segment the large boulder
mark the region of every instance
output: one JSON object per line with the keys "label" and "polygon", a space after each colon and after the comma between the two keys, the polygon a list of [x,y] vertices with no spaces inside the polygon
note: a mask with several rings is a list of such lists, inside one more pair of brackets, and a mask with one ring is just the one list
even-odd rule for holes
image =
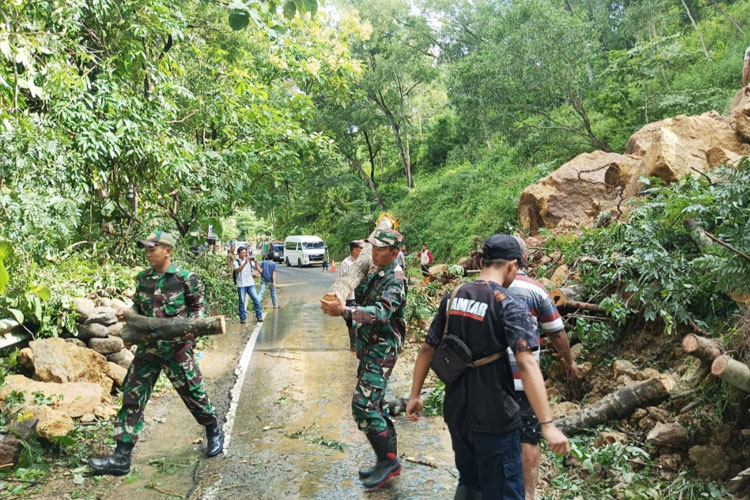
{"label": "large boulder", "polygon": [[116,312],[114,309],[107,307],[96,307],[93,313],[83,322],[87,325],[94,324],[99,324],[107,326],[117,323]]}
{"label": "large boulder", "polygon": [[103,401],[108,399],[108,393],[103,394],[103,389],[99,384],[90,382],[75,382],[57,383],[36,381],[20,375],[10,375],[5,378],[5,383],[0,390],[0,400],[4,401],[8,395],[15,391],[24,394],[26,403],[34,402],[34,393],[39,393],[52,400],[49,406],[60,411],[67,416],[75,418],[94,411]]}
{"label": "large boulder", "polygon": [[117,387],[121,387],[127,374],[127,369],[113,362],[109,361],[108,364],[109,369],[108,376],[112,379],[114,383]]}
{"label": "large boulder", "polygon": [[564,229],[592,226],[601,212],[626,209],[623,201],[635,196],[640,188],[638,181],[641,174],[641,161],[637,158],[599,151],[579,155],[536,183],[526,188],[521,195],[518,207],[520,223],[524,230],[533,232],[543,227]]}
{"label": "large boulder", "polygon": [[106,338],[108,334],[108,327],[104,325],[97,323],[90,324],[81,324],[77,325],[77,337],[83,341],[87,341],[93,338]]}
{"label": "large boulder", "polygon": [[88,318],[93,313],[96,306],[95,305],[94,301],[87,298],[75,298],[72,302],[74,308],[77,313],[84,319]]}
{"label": "large boulder", "polygon": [[742,154],[742,145],[740,139],[730,125],[729,120],[714,111],[710,111],[701,115],[693,116],[680,115],[646,125],[631,137],[626,148],[626,153],[643,159],[642,175],[656,177],[666,182],[673,182],[689,174],[696,176],[709,170],[722,154],[731,160]]}
{"label": "large boulder", "polygon": [[30,342],[29,346],[33,353],[34,371],[34,379],[46,382],[56,382],[61,383],[68,382],[87,381],[99,384],[107,396],[112,390],[112,379],[107,375],[108,367],[106,357],[90,349],[81,347],[75,344],[66,342],[60,338],[49,338]]}
{"label": "large boulder", "polygon": [[36,431],[42,437],[48,439],[54,437],[65,436],[74,429],[74,423],[72,419],[61,411],[46,405],[36,405],[32,404],[23,406],[17,414],[17,417],[24,417],[24,419],[33,418],[38,420]]}

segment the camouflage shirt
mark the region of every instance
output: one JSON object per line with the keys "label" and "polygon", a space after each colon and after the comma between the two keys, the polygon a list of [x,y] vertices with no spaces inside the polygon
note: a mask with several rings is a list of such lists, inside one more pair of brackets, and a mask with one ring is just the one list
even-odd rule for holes
{"label": "camouflage shirt", "polygon": [[354,291],[357,306],[351,309],[351,329],[355,334],[355,349],[361,353],[365,346],[379,337],[386,339],[393,337],[397,344],[400,351],[406,333],[405,314],[407,291],[406,278],[403,270],[395,261],[382,269],[374,269],[366,276]]}
{"label": "camouflage shirt", "polygon": [[[153,268],[149,268],[139,273],[136,278],[136,290],[133,307],[137,313],[147,317],[166,318],[172,317],[191,318],[199,318],[203,316],[204,308],[201,285],[196,274],[178,267],[172,263],[164,273],[158,273]],[[143,345],[150,352],[169,357],[170,353],[181,352],[193,345],[193,341],[175,340],[163,340]]]}

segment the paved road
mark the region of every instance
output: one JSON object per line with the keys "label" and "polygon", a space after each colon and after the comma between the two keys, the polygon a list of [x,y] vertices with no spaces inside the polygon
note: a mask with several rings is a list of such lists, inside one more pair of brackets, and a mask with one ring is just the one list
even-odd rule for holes
{"label": "paved road", "polygon": [[[348,337],[342,319],[326,317],[320,312],[318,301],[335,277],[329,273],[322,273],[319,267],[298,269],[281,266],[278,271],[280,310],[270,309],[256,342],[245,377],[227,454],[218,461],[204,460],[199,474],[202,478],[203,498],[283,499],[290,498],[321,499],[439,499],[452,498],[456,482],[448,433],[440,418],[423,419],[417,423],[408,423],[402,415],[396,421],[400,439],[400,455],[430,460],[440,466],[436,469],[406,462],[401,476],[381,491],[365,492],[356,476],[358,467],[372,465],[374,455],[364,436],[357,428],[351,417],[350,400],[355,380],[357,360],[348,350]],[[400,395],[407,390],[411,363],[401,363],[394,374]]]}

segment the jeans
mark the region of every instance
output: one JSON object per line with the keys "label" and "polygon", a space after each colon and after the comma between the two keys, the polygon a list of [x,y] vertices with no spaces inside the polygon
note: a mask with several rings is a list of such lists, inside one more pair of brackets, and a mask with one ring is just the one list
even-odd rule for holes
{"label": "jeans", "polygon": [[258,294],[259,296],[259,300],[261,300],[267,287],[271,290],[271,295],[273,307],[277,307],[277,294],[275,285],[271,282],[261,281],[260,289]]}
{"label": "jeans", "polygon": [[464,486],[481,493],[482,500],[524,500],[525,495],[523,482],[521,450],[518,430],[503,434],[490,434],[449,427],[455,455],[456,466],[459,472],[459,486]]}
{"label": "jeans", "polygon": [[245,305],[246,295],[249,295],[253,302],[256,316],[257,319],[262,319],[262,313],[259,299],[256,293],[256,288],[254,284],[250,286],[242,287],[237,287],[239,300],[238,303],[238,308],[239,316],[241,321],[246,321],[246,316]]}

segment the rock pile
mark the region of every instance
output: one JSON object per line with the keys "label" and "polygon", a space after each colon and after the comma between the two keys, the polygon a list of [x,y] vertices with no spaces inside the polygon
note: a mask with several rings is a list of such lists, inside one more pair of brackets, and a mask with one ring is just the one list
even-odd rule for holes
{"label": "rock pile", "polygon": [[750,139],[750,98],[741,91],[733,99],[729,118],[712,111],[696,116],[681,115],[645,125],[630,138],[624,155],[599,151],[579,155],[533,185],[526,188],[521,195],[518,206],[520,223],[525,232],[535,232],[542,227],[559,231],[574,231],[583,227],[606,224],[627,212],[628,200],[637,196],[641,188],[639,177],[656,177],[669,184],[688,175],[700,176],[721,163],[735,164],[746,153]]}
{"label": "rock pile", "polygon": [[125,347],[120,335],[124,324],[116,319],[116,311],[128,308],[132,305],[118,299],[100,298],[95,302],[87,298],[80,298],[74,300],[74,306],[79,315],[79,322],[77,326],[77,339],[94,351],[106,356],[107,360],[127,370],[133,358],[133,353]]}

